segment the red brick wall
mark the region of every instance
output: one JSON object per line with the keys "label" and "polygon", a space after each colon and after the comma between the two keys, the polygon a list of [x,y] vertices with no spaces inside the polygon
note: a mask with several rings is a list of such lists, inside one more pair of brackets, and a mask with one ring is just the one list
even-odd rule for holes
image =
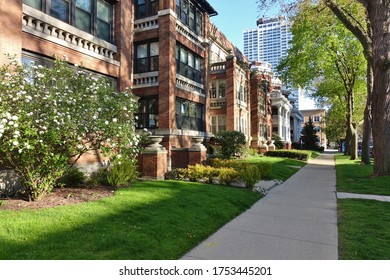
{"label": "red brick wall", "polygon": [[172,150],[171,153],[172,160],[171,163],[172,168],[187,168],[187,167],[189,163],[189,156],[188,149],[184,149],[182,150]]}
{"label": "red brick wall", "polygon": [[8,61],[3,54],[8,54],[17,55],[17,57],[21,58],[22,42],[22,0],[13,0],[11,1],[2,1],[0,8],[0,28],[1,32],[0,45],[0,64],[7,63]]}

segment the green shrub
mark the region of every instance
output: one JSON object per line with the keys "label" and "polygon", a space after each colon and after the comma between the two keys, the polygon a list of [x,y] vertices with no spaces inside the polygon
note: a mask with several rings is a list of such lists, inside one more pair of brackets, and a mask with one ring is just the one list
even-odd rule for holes
{"label": "green shrub", "polygon": [[243,165],[241,171],[240,169],[240,174],[241,178],[244,182],[246,187],[249,188],[253,188],[254,185],[259,181],[260,181],[261,177],[260,169],[255,165],[253,164],[245,164],[247,165]]}
{"label": "green shrub", "polygon": [[187,173],[186,169],[180,168],[175,168],[165,174],[165,179],[168,180],[182,180],[187,177]]}
{"label": "green shrub", "polygon": [[218,174],[218,180],[220,184],[224,184],[228,185],[240,178],[240,174],[234,169],[232,168],[222,167],[221,167],[216,169]]}
{"label": "green shrub", "polygon": [[107,181],[110,186],[121,187],[121,186],[125,186],[137,179],[138,175],[137,168],[135,164],[131,162],[125,162],[118,163],[113,166],[113,167],[109,169],[107,176]]}
{"label": "green shrub", "polygon": [[219,144],[221,157],[225,159],[229,159],[234,156],[237,156],[240,152],[242,148],[245,144],[246,143],[246,139],[244,134],[238,131],[220,131],[222,132],[218,132],[215,136],[215,140],[218,145]]}
{"label": "green shrub", "polygon": [[206,166],[198,164],[194,166],[190,166],[186,169],[181,171],[182,179],[186,177],[191,181],[195,182],[198,181],[203,180],[207,183],[213,183],[213,179],[218,179],[220,184],[229,184],[233,182],[239,178],[239,172],[232,168],[226,167],[218,167]]}
{"label": "green shrub", "polygon": [[84,173],[77,168],[75,167],[71,167],[73,168],[68,169],[64,175],[60,178],[57,180],[56,185],[60,186],[69,187],[75,186],[79,186],[84,184],[86,180],[86,177]]}
{"label": "green shrub", "polygon": [[109,185],[107,178],[109,170],[108,171],[108,167],[102,167],[97,170],[97,171],[92,173],[89,177],[86,183],[87,186],[92,187],[102,185],[106,186]]}
{"label": "green shrub", "polygon": [[307,161],[311,156],[312,151],[301,150],[303,151],[297,150],[276,150],[274,151],[269,151],[264,155],[271,157],[278,157],[289,158],[294,159]]}
{"label": "green shrub", "polygon": [[228,160],[216,158],[211,160],[211,166],[215,167],[216,168],[224,167],[229,168],[239,169],[240,162],[236,160]]}

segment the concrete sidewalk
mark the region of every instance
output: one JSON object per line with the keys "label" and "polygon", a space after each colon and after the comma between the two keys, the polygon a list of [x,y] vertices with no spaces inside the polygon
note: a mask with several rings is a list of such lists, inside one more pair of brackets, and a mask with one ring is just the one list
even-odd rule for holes
{"label": "concrete sidewalk", "polygon": [[280,260],[333,260],[338,258],[337,204],[336,197],[336,182],[334,162],[334,153],[326,152],[310,162],[287,181],[271,190],[266,197],[262,199],[245,212],[227,224],[213,235],[185,255],[182,259],[187,260],[201,259],[206,260],[243,260],[247,259]]}

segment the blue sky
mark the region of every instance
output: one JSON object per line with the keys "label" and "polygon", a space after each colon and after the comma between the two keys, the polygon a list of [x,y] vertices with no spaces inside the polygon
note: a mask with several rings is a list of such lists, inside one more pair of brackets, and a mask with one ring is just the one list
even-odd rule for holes
{"label": "blue sky", "polygon": [[211,17],[211,21],[241,50],[243,50],[242,37],[242,32],[245,30],[252,29],[256,28],[256,22],[258,18],[265,15],[270,16],[276,15],[278,11],[277,8],[275,8],[267,12],[259,10],[256,3],[256,0],[207,0],[214,8],[218,12],[218,16]]}
{"label": "blue sky", "polygon": [[[218,12],[218,16],[211,17],[211,21],[226,35],[228,39],[242,51],[243,51],[243,31],[256,28],[257,19],[261,17],[270,17],[278,15],[279,7],[274,7],[267,11],[260,11],[257,6],[256,0],[207,0],[214,8]],[[300,109],[308,109],[315,108],[314,102],[310,99],[303,97],[300,101]]]}

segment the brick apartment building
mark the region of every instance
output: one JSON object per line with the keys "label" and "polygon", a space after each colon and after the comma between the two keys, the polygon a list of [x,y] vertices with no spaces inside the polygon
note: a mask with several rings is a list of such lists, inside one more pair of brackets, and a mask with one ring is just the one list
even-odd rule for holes
{"label": "brick apartment building", "polygon": [[[251,72],[247,59],[208,19],[218,13],[206,0],[14,0],[0,7],[0,27],[3,33],[0,39],[0,63],[4,63],[3,53],[15,54],[22,62],[50,65],[53,54],[61,58],[66,56],[70,64],[82,64],[84,68],[98,76],[108,77],[120,90],[130,87],[139,98],[140,107],[136,124],[139,129],[147,129],[154,135],[163,136],[162,144],[167,151],[168,167],[184,167],[190,162],[188,151],[193,145],[193,137],[201,137],[207,140],[212,134],[222,130],[237,130],[243,132],[255,148],[272,135],[272,123],[269,94],[272,90],[272,73],[263,71]],[[83,158],[87,161],[94,159]]]}
{"label": "brick apartment building", "polygon": [[301,110],[301,113],[304,118],[304,122],[302,124],[302,128],[309,120],[309,118],[311,118],[317,135],[320,142],[319,145],[326,148],[327,146],[327,139],[325,129],[326,125],[325,121],[326,111],[325,109],[312,109],[310,110]]}

